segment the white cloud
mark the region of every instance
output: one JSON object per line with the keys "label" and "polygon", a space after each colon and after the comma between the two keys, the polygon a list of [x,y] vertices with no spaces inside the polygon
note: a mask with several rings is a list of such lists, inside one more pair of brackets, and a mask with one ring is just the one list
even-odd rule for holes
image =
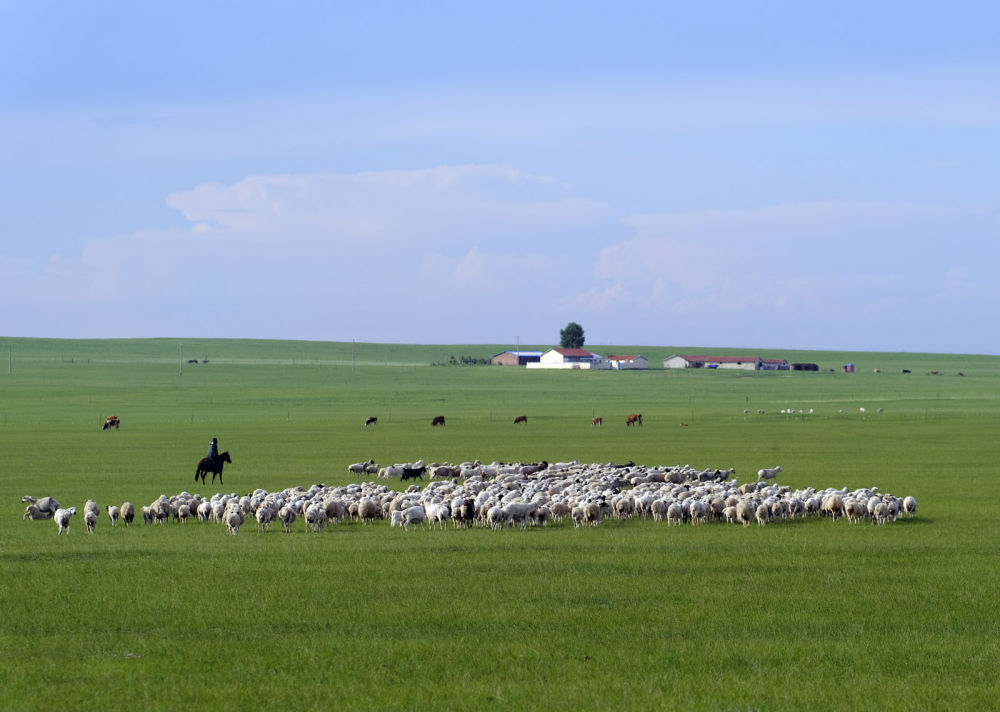
{"label": "white cloud", "polygon": [[846,333],[863,333],[873,348],[890,348],[924,336],[913,332],[916,324],[958,337],[960,318],[939,304],[946,294],[952,301],[1000,306],[990,266],[996,263],[1000,233],[995,217],[983,211],[917,204],[820,202],[738,211],[724,211],[638,216],[628,220],[634,229],[634,236],[602,250],[593,270],[599,284],[579,293],[580,304],[595,303],[598,295],[613,295],[621,311],[644,311],[652,322],[678,325],[690,335],[671,338],[672,343],[747,343],[763,331],[784,335],[784,345],[816,346],[816,324],[825,324],[830,346]]}
{"label": "white cloud", "polygon": [[188,191],[172,193],[167,200],[201,231],[222,239],[365,252],[377,245],[392,246],[417,243],[426,248],[440,244],[487,243],[501,239],[514,245],[539,232],[584,226],[607,215],[607,207],[574,196],[568,188],[547,177],[522,173],[506,166],[442,166],[428,170],[370,172],[351,174],[324,173],[299,175],[251,176],[231,186],[208,182]]}

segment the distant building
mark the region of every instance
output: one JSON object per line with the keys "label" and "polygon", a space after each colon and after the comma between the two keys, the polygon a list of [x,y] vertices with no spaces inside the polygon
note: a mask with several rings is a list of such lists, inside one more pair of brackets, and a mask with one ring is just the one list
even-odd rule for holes
{"label": "distant building", "polygon": [[761,359],[761,370],[790,370],[789,363],[784,359]]}
{"label": "distant building", "polygon": [[525,364],[529,368],[576,369],[585,369],[589,370],[609,368],[608,361],[600,356],[584,349],[560,348],[553,348],[543,353],[538,362]]}
{"label": "distant building", "polygon": [[643,370],[648,369],[648,360],[644,357],[640,355],[613,355],[607,357],[607,361],[611,370]]}
{"label": "distant building", "polygon": [[695,355],[674,355],[664,360],[663,368],[698,368],[723,369],[760,370],[763,363],[762,358],[755,356],[717,356]]}
{"label": "distant building", "polygon": [[525,366],[529,363],[537,363],[542,355],[542,351],[514,351],[508,350],[492,356],[492,363],[496,365]]}

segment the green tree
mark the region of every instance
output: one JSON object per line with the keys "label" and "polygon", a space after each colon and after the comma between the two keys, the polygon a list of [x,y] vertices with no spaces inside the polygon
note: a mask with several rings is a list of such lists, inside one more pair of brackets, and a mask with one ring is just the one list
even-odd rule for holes
{"label": "green tree", "polygon": [[560,345],[564,348],[582,348],[585,342],[584,330],[580,325],[575,322],[570,322],[565,328],[560,331]]}

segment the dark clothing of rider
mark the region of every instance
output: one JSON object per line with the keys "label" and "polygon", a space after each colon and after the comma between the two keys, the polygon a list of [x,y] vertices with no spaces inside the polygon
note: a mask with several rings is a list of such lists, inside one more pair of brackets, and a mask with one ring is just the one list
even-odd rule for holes
{"label": "dark clothing of rider", "polygon": [[217,460],[219,456],[218,445],[217,438],[212,438],[210,445],[209,445],[207,457],[214,460]]}

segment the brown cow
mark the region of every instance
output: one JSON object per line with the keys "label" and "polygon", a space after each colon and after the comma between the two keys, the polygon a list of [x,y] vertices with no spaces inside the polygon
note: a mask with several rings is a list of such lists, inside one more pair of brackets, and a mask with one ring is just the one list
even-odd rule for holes
{"label": "brown cow", "polygon": [[635,413],[636,414],[631,414],[627,417],[626,424],[629,427],[635,424],[641,426],[643,423],[641,414]]}
{"label": "brown cow", "polygon": [[602,426],[603,424],[603,418],[599,416],[598,417],[594,417],[592,420],[592,426]]}
{"label": "brown cow", "polygon": [[439,425],[444,426],[445,424],[445,416],[437,416],[432,419],[431,426],[437,426]]}
{"label": "brown cow", "polygon": [[523,423],[526,424],[527,420],[527,419],[526,415],[516,416],[513,422],[515,424]]}

